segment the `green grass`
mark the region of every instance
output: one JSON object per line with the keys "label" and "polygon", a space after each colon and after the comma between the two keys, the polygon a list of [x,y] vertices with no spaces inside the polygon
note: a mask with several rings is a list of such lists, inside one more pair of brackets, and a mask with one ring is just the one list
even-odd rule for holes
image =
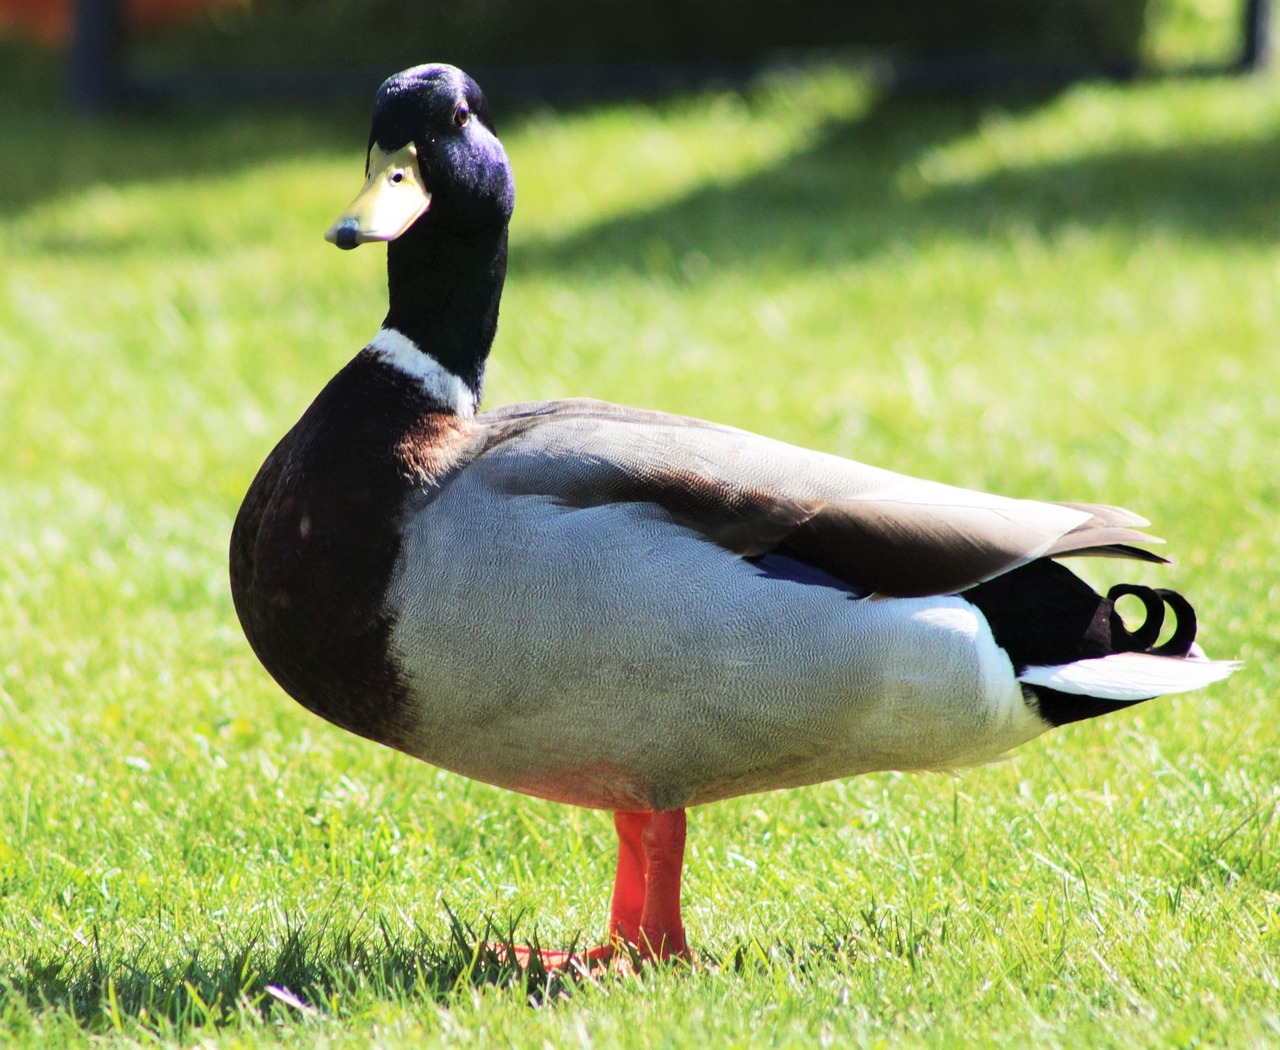
{"label": "green grass", "polygon": [[608,819],[465,782],[327,727],[282,696],[246,648],[227,594],[225,552],[232,516],[257,464],[324,382],[374,332],[382,312],[381,251],[334,252],[319,236],[359,185],[365,107],[321,116],[261,112],[84,123],[10,103],[0,108],[0,407],[0,1043],[380,1046],[1272,1046],[1280,1035],[1280,642],[1280,482],[1280,100],[1274,82],[1203,81],[1129,87],[1082,86],[1046,99],[935,102],[883,99],[836,72],[726,94],[516,118],[502,125],[520,185],[512,264],[488,401],[590,395],[692,413],[918,474],[1018,495],[1116,502],[1141,510],[1171,542],[1172,570],[1096,565],[1095,577],[1172,581],[1196,600],[1210,652],[1248,661],[1231,683],[1065,729],[963,777],[883,775],[717,805],[692,813],[686,915],[702,966],[565,991],[472,952],[483,936],[536,938],[553,947],[596,937],[605,923],[614,844]]}

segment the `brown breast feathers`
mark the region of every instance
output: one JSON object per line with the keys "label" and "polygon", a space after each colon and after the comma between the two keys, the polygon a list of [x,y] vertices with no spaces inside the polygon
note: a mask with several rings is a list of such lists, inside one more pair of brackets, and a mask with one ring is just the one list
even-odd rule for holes
{"label": "brown breast feathers", "polygon": [[412,492],[441,484],[467,458],[475,428],[471,422],[437,410],[411,378],[363,354],[336,375],[268,457],[252,483],[236,519],[231,540],[231,586],[237,612],[254,651],[282,688],[308,709],[354,733],[397,747],[406,724],[405,691],[386,647],[392,625],[384,600],[396,565],[403,508]]}

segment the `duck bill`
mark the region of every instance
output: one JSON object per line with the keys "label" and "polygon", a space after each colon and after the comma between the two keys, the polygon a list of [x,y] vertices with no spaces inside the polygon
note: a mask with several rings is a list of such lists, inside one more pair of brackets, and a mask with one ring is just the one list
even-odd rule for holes
{"label": "duck bill", "polygon": [[326,232],[325,239],[342,249],[351,249],[362,243],[393,240],[401,235],[429,208],[431,198],[421,181],[415,145],[409,144],[389,154],[375,144],[369,151],[365,184],[353,201]]}

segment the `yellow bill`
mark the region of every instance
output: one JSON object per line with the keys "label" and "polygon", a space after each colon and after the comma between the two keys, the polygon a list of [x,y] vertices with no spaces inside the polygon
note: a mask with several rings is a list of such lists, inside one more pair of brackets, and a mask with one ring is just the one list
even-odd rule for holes
{"label": "yellow bill", "polygon": [[401,236],[429,207],[431,197],[421,182],[415,145],[411,143],[389,154],[375,144],[369,151],[365,184],[354,200],[326,232],[325,239],[344,250],[372,241],[389,241]]}

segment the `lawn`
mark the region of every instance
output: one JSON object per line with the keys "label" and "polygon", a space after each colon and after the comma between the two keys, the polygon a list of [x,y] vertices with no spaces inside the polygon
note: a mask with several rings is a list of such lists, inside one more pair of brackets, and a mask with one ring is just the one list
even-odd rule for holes
{"label": "lawn", "polygon": [[732,92],[499,118],[519,182],[511,271],[487,394],[490,403],[582,394],[703,416],[908,472],[1015,495],[1122,503],[1150,517],[1176,563],[1169,570],[1102,562],[1093,579],[1173,583],[1196,601],[1210,654],[1247,662],[1229,683],[1057,731],[1004,762],[955,776],[882,774],[693,811],[685,913],[701,964],[565,990],[473,950],[487,932],[561,946],[599,936],[606,920],[614,841],[608,816],[502,794],[346,735],[297,708],[262,671],[240,634],[227,589],[226,548],[232,518],[257,464],[327,379],[375,332],[383,310],[382,251],[334,252],[319,236],[360,184],[367,100],[331,113],[260,110],[79,121],[6,98],[0,111],[0,659],[0,1043],[394,1046],[1273,1046],[1280,1038],[1280,541],[1280,94],[1273,79],[1086,85],[1043,96],[942,101],[885,97],[845,72],[816,70]]}

